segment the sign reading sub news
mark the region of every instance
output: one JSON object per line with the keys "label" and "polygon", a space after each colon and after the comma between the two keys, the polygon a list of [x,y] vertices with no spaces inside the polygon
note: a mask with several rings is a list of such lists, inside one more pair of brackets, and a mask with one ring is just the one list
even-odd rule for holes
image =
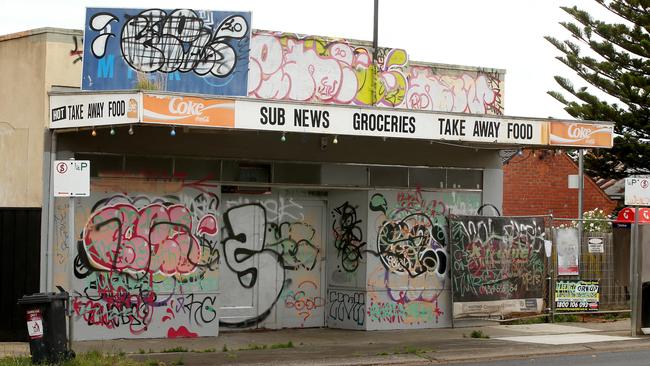
{"label": "sign reading sub news", "polygon": [[52,169],[53,179],[53,189],[54,197],[86,197],[90,196],[90,160],[58,160],[54,162]]}
{"label": "sign reading sub news", "polygon": [[566,280],[556,282],[555,297],[555,307],[557,312],[574,312],[579,311],[583,312],[594,311],[598,311],[599,307],[599,281]]}

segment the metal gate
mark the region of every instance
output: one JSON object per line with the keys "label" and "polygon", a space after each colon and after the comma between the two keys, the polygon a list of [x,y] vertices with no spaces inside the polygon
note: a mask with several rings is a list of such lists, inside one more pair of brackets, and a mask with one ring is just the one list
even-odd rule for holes
{"label": "metal gate", "polygon": [[21,341],[27,339],[24,312],[16,303],[18,298],[26,294],[34,293],[39,291],[40,266],[40,242],[41,208],[0,208],[0,261],[0,311],[0,341]]}
{"label": "metal gate", "polygon": [[[554,218],[551,225],[552,229],[550,235],[553,242],[553,252],[552,259],[549,264],[549,274],[551,274],[551,306],[554,306],[554,292],[556,281],[570,280],[597,281],[599,286],[599,311],[613,311],[629,309],[629,233],[612,227],[612,220],[576,219],[562,219]],[[575,228],[573,238],[562,238],[561,229],[568,228]]]}

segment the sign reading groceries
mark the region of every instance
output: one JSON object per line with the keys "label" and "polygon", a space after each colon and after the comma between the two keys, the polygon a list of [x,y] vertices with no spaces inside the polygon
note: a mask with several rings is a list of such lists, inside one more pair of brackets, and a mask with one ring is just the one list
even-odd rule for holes
{"label": "sign reading groceries", "polygon": [[483,116],[442,114],[437,113],[384,109],[357,108],[346,106],[325,106],[305,104],[296,104],[243,100],[237,100],[235,104],[235,127],[239,129],[268,130],[283,132],[294,132],[369,136],[434,140],[541,145],[547,144],[546,121],[536,121]]}

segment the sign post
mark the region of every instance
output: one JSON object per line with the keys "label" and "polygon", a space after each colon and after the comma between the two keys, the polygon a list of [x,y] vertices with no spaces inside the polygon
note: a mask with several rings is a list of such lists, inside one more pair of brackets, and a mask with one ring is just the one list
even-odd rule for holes
{"label": "sign post", "polygon": [[[52,181],[54,197],[68,197],[68,208],[69,212],[67,225],[72,231],[74,227],[74,201],[75,197],[90,197],[90,160],[72,160],[56,160],[53,162],[52,173],[53,178]],[[72,316],[68,313],[68,331],[70,346],[73,339],[74,334]],[[70,243],[71,259],[74,255],[74,244]]]}
{"label": "sign post", "polygon": [[[635,206],[635,214],[634,225],[631,237],[630,263],[631,277],[630,275],[631,287],[631,336],[637,336],[641,327],[640,323],[642,306],[641,298],[640,268],[640,258],[642,254],[639,242],[639,232],[638,228],[639,222],[639,206],[646,206],[650,205],[650,179],[646,178],[625,178],[625,205]],[[645,305],[650,306],[650,304]]]}

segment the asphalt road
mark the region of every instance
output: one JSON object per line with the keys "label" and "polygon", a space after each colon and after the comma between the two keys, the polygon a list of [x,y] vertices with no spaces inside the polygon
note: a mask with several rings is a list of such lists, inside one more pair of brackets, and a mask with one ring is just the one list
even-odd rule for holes
{"label": "asphalt road", "polygon": [[535,366],[540,365],[551,366],[611,366],[615,365],[626,366],[646,366],[650,365],[650,350],[644,350],[642,351],[616,352],[593,353],[588,354],[541,357],[526,358],[474,363],[454,363],[448,365],[461,366]]}

